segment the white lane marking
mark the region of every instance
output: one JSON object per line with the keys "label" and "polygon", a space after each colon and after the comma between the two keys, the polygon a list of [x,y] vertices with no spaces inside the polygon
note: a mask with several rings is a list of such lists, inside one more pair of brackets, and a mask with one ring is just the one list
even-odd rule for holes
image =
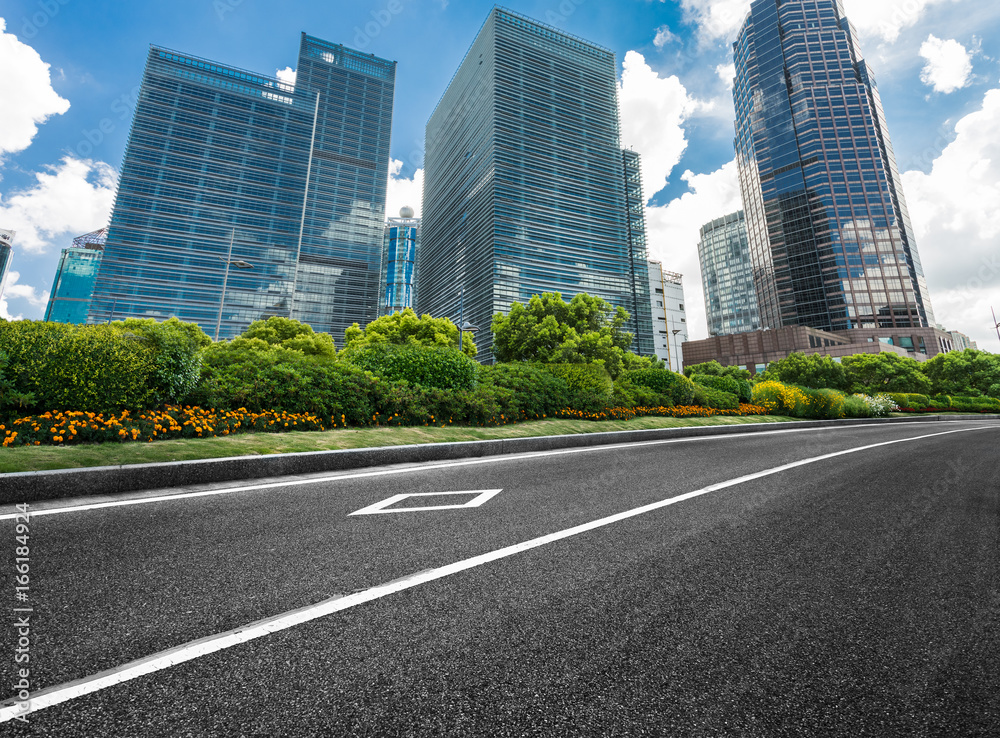
{"label": "white lane marking", "polygon": [[[245,492],[389,475],[436,470],[481,464],[505,462],[576,453],[633,448],[645,446],[704,441],[716,441],[781,434],[815,432],[827,430],[866,429],[883,429],[887,426],[867,424],[817,428],[783,429],[727,434],[716,436],[703,436],[645,441],[631,443],[602,445],[484,457],[467,460],[417,465],[349,474],[337,474],[315,478],[221,488],[192,492],[117,500],[107,502],[34,510],[30,512],[31,517],[88,511],[108,508],[132,506]],[[0,514],[0,521],[17,519],[23,513]],[[928,422],[905,423],[905,427],[933,424]]]}
{"label": "white lane marking", "polygon": [[[403,512],[417,512],[473,508],[479,507],[502,491],[502,489],[493,489],[482,491],[466,491],[399,494],[349,514],[349,516],[398,513]],[[416,507],[389,507],[410,498],[419,497],[454,496],[457,495],[476,495],[473,499],[463,504]]]}
{"label": "white lane marking", "polygon": [[39,691],[31,695],[26,711],[23,703],[13,699],[0,703],[0,722],[5,722],[149,674],[341,611],[536,548],[540,547],[710,493],[818,462],[876,448],[983,429],[979,427],[945,432],[878,443],[831,453],[790,463],[716,484],[691,492],[629,510],[437,568],[431,569],[356,593],[330,598],[319,603],[256,622],[234,630],[200,639],[92,676]]}

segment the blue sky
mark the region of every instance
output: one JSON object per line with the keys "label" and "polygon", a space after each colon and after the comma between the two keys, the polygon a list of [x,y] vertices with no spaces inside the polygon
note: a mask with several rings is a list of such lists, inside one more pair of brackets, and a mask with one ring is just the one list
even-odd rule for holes
{"label": "blue sky", "polygon": [[[106,225],[130,124],[132,105],[150,42],[269,75],[294,66],[301,31],[398,61],[389,210],[407,203],[419,208],[424,124],[493,4],[476,0],[371,0],[280,3],[269,0],[186,0],[140,3],[111,0],[1,0],[0,94],[5,110],[0,128],[0,227],[18,230],[13,270],[0,311],[12,317],[41,318],[61,248],[77,235]],[[971,335],[984,348],[1000,352],[1000,341],[991,329],[990,304],[1000,307],[1000,118],[1000,5],[993,0],[843,0],[880,86],[938,322]],[[706,333],[696,246],[700,224],[741,207],[732,159],[731,42],[750,0],[547,0],[540,2],[507,1],[512,9],[609,48],[617,54],[620,70],[623,141],[643,155],[651,256],[684,275],[693,339]]]}

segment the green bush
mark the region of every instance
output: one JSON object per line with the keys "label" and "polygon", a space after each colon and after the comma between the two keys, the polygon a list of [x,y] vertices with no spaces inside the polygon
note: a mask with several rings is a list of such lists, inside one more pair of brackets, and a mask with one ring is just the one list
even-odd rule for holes
{"label": "green bush", "polygon": [[367,344],[344,353],[345,361],[391,382],[403,381],[426,388],[471,390],[475,387],[479,365],[472,359],[455,349],[447,347],[434,347],[417,345]]}
{"label": "green bush", "polygon": [[699,384],[695,384],[694,404],[702,407],[727,410],[736,410],[739,406],[739,398],[734,394],[706,387]]}
{"label": "green bush", "polygon": [[845,417],[854,418],[869,418],[874,417],[872,406],[868,403],[863,395],[851,395],[844,398],[844,413]]}
{"label": "green bush", "polygon": [[740,394],[740,386],[738,381],[730,377],[699,374],[694,374],[689,377],[695,384],[736,395],[738,398]]}
{"label": "green bush", "polygon": [[989,397],[959,397],[957,396],[952,398],[952,408],[962,412],[996,412],[1000,411],[1000,400]]}
{"label": "green bush", "polygon": [[845,416],[845,394],[836,390],[826,389],[804,389],[808,399],[805,408],[803,417],[810,419],[838,419]]}
{"label": "green bush", "polygon": [[253,412],[272,410],[313,414],[327,418],[335,417],[353,425],[371,424],[378,398],[376,379],[361,370],[342,362],[320,362],[298,351],[269,344],[265,340],[240,338],[214,344],[205,350],[200,384],[189,399],[194,404],[218,409],[233,410],[243,407]]}
{"label": "green bush", "polygon": [[13,393],[34,396],[34,410],[102,412],[124,409],[144,409],[157,403],[160,387],[158,357],[153,343],[141,337],[125,335],[119,325],[82,326],[36,321],[0,322],[0,349],[9,357],[5,375]]}
{"label": "green bush", "polygon": [[675,406],[689,406],[693,404],[695,395],[695,385],[690,379],[674,372],[662,369],[644,369],[624,373],[623,378],[626,382],[653,390],[661,395],[670,399]]}
{"label": "green bush", "polygon": [[261,339],[269,344],[299,351],[307,355],[319,358],[332,359],[336,357],[336,350],[333,337],[326,333],[316,333],[309,325],[293,319],[275,316],[264,320],[258,320],[251,323],[240,337],[251,339]]}
{"label": "green bush", "polygon": [[806,354],[799,352],[793,352],[783,359],[769,363],[764,373],[759,376],[759,381],[776,381],[812,389],[828,389],[845,390],[849,388],[850,382],[844,367],[830,357],[817,354]]}
{"label": "green bush", "polygon": [[590,364],[541,364],[544,370],[565,381],[570,391],[569,407],[586,412],[599,412],[611,403],[614,389],[611,377],[602,364],[594,363]]}
{"label": "green bush", "polygon": [[149,379],[154,395],[151,400],[152,406],[167,403],[181,403],[195,387],[199,381],[202,362],[202,349],[213,343],[197,324],[181,322],[174,317],[162,322],[151,319],[129,319],[111,324],[120,329],[126,338],[141,340],[151,349],[154,367]]}
{"label": "green bush", "polygon": [[547,371],[538,365],[523,363],[511,363],[479,367],[479,380],[481,384],[488,384],[511,391],[515,407],[526,419],[550,415],[569,406],[572,394],[566,380]]}
{"label": "green bush", "polygon": [[930,403],[932,407],[939,409],[948,409],[952,407],[952,398],[947,395],[939,394],[930,398]]}

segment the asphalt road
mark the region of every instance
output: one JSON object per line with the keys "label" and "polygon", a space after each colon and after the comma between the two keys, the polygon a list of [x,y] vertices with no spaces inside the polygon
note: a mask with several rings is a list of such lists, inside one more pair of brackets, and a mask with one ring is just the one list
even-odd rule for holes
{"label": "asphalt road", "polygon": [[[1000,424],[962,421],[751,434],[424,465],[317,477],[308,483],[226,493],[31,518],[31,690],[53,689],[96,674],[187,643],[343,595],[372,598],[336,612],[56,704],[0,726],[0,734],[62,736],[755,736],[1000,736]],[[364,515],[350,514],[396,495],[502,489],[479,507]],[[653,509],[551,541],[544,537],[650,504]],[[0,521],[6,569],[15,566],[14,520]],[[409,498],[396,507],[462,504],[476,496]],[[8,696],[13,695],[15,628],[2,651]],[[536,546],[441,572],[442,568],[535,539]],[[732,480],[837,452],[849,452],[726,486]],[[659,502],[712,486],[721,488],[657,508]],[[424,572],[386,592],[371,589]]]}

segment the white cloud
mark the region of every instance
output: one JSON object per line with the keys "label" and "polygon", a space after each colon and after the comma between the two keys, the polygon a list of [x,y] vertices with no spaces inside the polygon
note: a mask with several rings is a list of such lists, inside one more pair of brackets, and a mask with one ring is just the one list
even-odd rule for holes
{"label": "white cloud", "polygon": [[0,154],[17,152],[26,149],[31,143],[38,130],[38,125],[43,124],[50,116],[65,113],[71,104],[58,95],[51,86],[50,65],[44,62],[33,48],[20,42],[15,35],[5,33],[6,21],[0,17],[0,98],[3,102],[2,123],[0,127]]}
{"label": "white cloud", "polygon": [[415,217],[420,218],[422,214],[422,202],[424,169],[416,169],[413,179],[400,178],[399,175],[403,165],[403,161],[394,159],[390,161],[387,195],[386,217],[397,217],[401,208],[405,206],[412,207],[415,213]]}
{"label": "white cloud", "polygon": [[679,161],[687,145],[682,123],[694,113],[709,107],[689,96],[677,76],[662,78],[650,68],[641,54],[630,50],[625,56],[619,94],[622,116],[622,141],[625,146],[634,148],[641,155],[643,174],[643,190],[645,198],[650,199],[666,185],[669,174]]}
{"label": "white cloud", "polygon": [[737,211],[743,208],[738,180],[736,162],[732,161],[714,172],[707,174],[695,174],[688,170],[681,176],[691,190],[664,206],[647,208],[647,239],[650,258],[662,261],[664,269],[681,273],[684,277],[685,301],[690,341],[708,337],[703,288],[697,249],[700,228],[712,220]]}
{"label": "white cloud", "polygon": [[916,234],[918,248],[927,277],[936,319],[950,329],[964,332],[991,349],[1000,352],[995,332],[989,329],[990,299],[1000,308],[1000,211],[1000,140],[996,135],[1000,122],[1000,88],[985,93],[982,108],[962,118],[956,125],[956,138],[940,152],[929,173],[909,171],[902,174],[904,191]]}
{"label": "white cloud", "polygon": [[293,69],[290,67],[285,67],[287,68],[276,70],[276,77],[287,84],[294,86],[296,82],[297,74],[297,70]]}
{"label": "white cloud", "polygon": [[101,228],[107,223],[113,203],[117,176],[113,168],[106,163],[65,156],[59,164],[46,167],[46,171],[36,173],[36,184],[31,188],[15,192],[8,197],[0,199],[0,222],[17,232],[16,248],[20,251],[43,253],[56,237],[67,235],[74,236]]}
{"label": "white cloud", "polygon": [[861,35],[878,38],[891,44],[897,40],[902,30],[915,26],[924,15],[927,9],[933,5],[961,1],[959,0],[907,0],[903,2],[888,0],[844,0],[846,14]]}
{"label": "white cloud", "polygon": [[[861,35],[880,38],[884,41],[891,43],[896,41],[902,30],[917,25],[929,6],[958,0],[907,0],[903,2],[888,0],[844,0],[846,15]],[[749,11],[751,0],[680,0],[686,22],[698,25],[702,42],[733,41]]]}
{"label": "white cloud", "polygon": [[662,48],[668,44],[679,40],[677,36],[670,30],[668,26],[665,25],[658,28],[654,40],[654,45],[658,48]]}
{"label": "white cloud", "polygon": [[931,87],[937,92],[948,94],[964,87],[969,83],[972,71],[971,54],[962,44],[955,40],[942,40],[930,34],[920,48],[920,56],[928,61],[921,72],[920,78],[923,83]]}
{"label": "white cloud", "polygon": [[727,64],[721,64],[716,66],[716,74],[719,78],[722,81],[730,87],[732,87],[735,79],[736,70],[734,62]]}
{"label": "white cloud", "polygon": [[15,270],[8,273],[0,304],[0,318],[7,320],[19,320],[23,318],[23,314],[12,315],[9,310],[8,299],[26,300],[30,306],[36,308],[44,308],[47,304],[49,297],[49,291],[40,292],[30,285],[19,284],[20,273]]}

